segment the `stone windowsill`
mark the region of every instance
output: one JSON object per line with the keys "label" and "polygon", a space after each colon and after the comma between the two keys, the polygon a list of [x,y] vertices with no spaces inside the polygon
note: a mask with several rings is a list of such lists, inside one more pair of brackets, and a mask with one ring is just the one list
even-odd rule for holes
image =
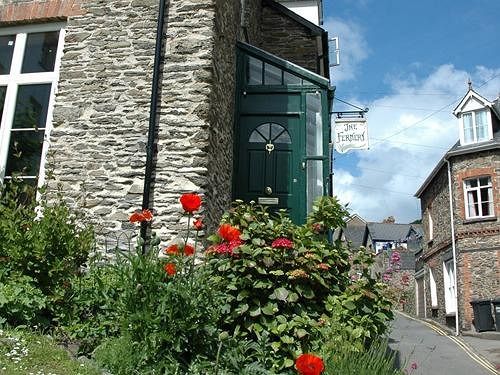
{"label": "stone windowsill", "polygon": [[483,217],[470,219],[466,219],[462,221],[462,224],[471,224],[475,223],[484,222],[496,221],[498,217],[494,216],[490,216],[492,217]]}

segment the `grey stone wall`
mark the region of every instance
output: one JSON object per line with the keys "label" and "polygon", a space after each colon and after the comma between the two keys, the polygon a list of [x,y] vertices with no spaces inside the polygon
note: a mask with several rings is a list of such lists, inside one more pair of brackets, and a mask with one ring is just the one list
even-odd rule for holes
{"label": "grey stone wall", "polygon": [[[439,172],[432,183],[422,195],[421,198],[422,225],[424,230],[423,246],[425,255],[438,250],[447,244],[450,240],[451,226],[450,222],[449,205],[448,176],[446,166],[445,165]],[[428,213],[430,213],[433,221],[433,240],[430,239],[429,228],[429,220]]]}
{"label": "grey stone wall", "polygon": [[[470,329],[473,317],[470,301],[474,298],[492,298],[500,295],[500,153],[496,150],[458,156],[451,158],[453,203],[453,219],[455,230],[457,261],[457,280],[459,325],[461,329]],[[447,165],[439,171],[433,182],[422,195],[421,199],[423,226],[425,235],[424,254],[426,266],[433,268],[438,294],[438,309],[432,310],[430,306],[430,290],[427,290],[427,316],[432,317],[443,324],[450,323],[445,314],[443,283],[442,254],[451,249],[451,230],[449,212]],[[465,214],[465,207],[463,185],[465,179],[481,176],[490,176],[492,180],[493,190],[495,217],[482,220],[467,220]],[[434,225],[434,240],[429,242],[428,226],[428,209],[432,214]],[[427,273],[425,284],[429,285],[429,277]]]}
{"label": "grey stone wall", "polygon": [[213,89],[210,97],[208,118],[211,125],[208,142],[209,168],[208,168],[206,196],[207,198],[206,215],[208,219],[209,229],[213,229],[223,213],[230,206],[232,187],[233,149],[233,132],[235,108],[236,70],[236,41],[241,30],[240,25],[240,2],[232,0],[217,0],[215,11],[215,40],[213,52]]}
{"label": "grey stone wall", "polygon": [[49,177],[49,190],[59,190],[68,201],[84,209],[92,219],[98,230],[121,230],[127,228],[129,213],[141,206],[150,99],[157,11],[157,7],[153,1],[136,0],[128,1],[88,0],[83,3],[86,14],[68,18],[58,91],[54,110],[53,127],[48,161]]}
{"label": "grey stone wall", "polygon": [[269,7],[264,7],[262,14],[262,26],[261,24],[262,39],[261,48],[280,57],[312,71],[318,73],[318,55],[317,37],[311,34],[309,29],[308,29],[286,16]]}

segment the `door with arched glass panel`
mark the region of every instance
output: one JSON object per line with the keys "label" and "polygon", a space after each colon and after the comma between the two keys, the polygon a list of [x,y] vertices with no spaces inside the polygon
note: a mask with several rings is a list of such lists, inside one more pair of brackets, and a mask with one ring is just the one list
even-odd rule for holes
{"label": "door with arched glass panel", "polygon": [[239,126],[239,143],[238,178],[236,185],[236,197],[248,201],[253,201],[270,207],[270,210],[287,209],[292,219],[300,220],[304,214],[300,208],[299,196],[304,193],[299,187],[304,185],[300,182],[301,177],[300,168],[300,143],[298,117],[290,116],[241,116]]}

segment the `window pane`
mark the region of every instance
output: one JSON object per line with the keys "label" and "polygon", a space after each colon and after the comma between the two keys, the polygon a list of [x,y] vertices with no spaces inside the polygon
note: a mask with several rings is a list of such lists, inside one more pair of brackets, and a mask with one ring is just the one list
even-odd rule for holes
{"label": "window pane", "polygon": [[267,85],[281,85],[282,83],[282,70],[272,65],[265,63],[264,66],[265,66],[264,79],[264,84]]}
{"label": "window pane", "polygon": [[488,139],[487,117],[487,114],[485,110],[476,112],[475,117],[476,127],[477,141],[483,141]]}
{"label": "window pane", "polygon": [[478,183],[477,179],[472,179],[474,180],[467,180],[466,182],[466,186],[469,188],[473,188],[478,186],[477,181]]}
{"label": "window pane", "polygon": [[265,143],[266,141],[266,139],[256,130],[254,130],[251,134],[249,140],[250,143]]}
{"label": "window pane", "polygon": [[51,86],[51,84],[39,84],[37,85],[27,85],[19,86],[18,89],[16,105],[12,129],[28,128],[44,128],[46,122]]}
{"label": "window pane", "polygon": [[323,161],[319,160],[308,160],[307,163],[307,207],[308,213],[312,211],[313,202],[317,198],[323,195]]}
{"label": "window pane", "polygon": [[11,136],[6,169],[6,176],[11,176],[14,174],[33,176],[37,175],[39,170],[44,134],[44,130],[34,131],[28,130],[30,131],[12,131]]}
{"label": "window pane", "polygon": [[473,191],[469,191],[467,194],[468,204],[469,216],[472,217],[478,216],[479,212],[478,211],[478,202],[477,191],[475,190]]}
{"label": "window pane", "polygon": [[4,105],[6,90],[7,89],[6,86],[0,86],[0,122],[1,122],[3,114]]}
{"label": "window pane", "polygon": [[490,178],[488,177],[481,177],[483,178],[479,178],[479,185],[482,186],[488,186],[490,183]]}
{"label": "window pane", "polygon": [[319,156],[323,155],[323,130],[322,119],[321,96],[319,93],[308,93],[306,96],[306,153],[310,156]]}
{"label": "window pane", "polygon": [[45,32],[28,34],[27,38],[22,67],[22,73],[45,72],[49,72],[54,70],[59,35],[59,31],[53,31],[51,32]]}
{"label": "window pane", "polygon": [[247,81],[249,85],[262,85],[262,70],[263,62],[253,57],[248,56],[248,64]]}
{"label": "window pane", "polygon": [[302,84],[302,80],[300,77],[296,76],[293,74],[286,71],[284,71],[284,84],[287,85],[300,85]]}
{"label": "window pane", "polygon": [[6,36],[0,36],[0,74],[9,74],[10,72],[12,58],[16,35],[8,35]]}
{"label": "window pane", "polygon": [[464,135],[464,141],[465,143],[469,143],[473,142],[474,138],[473,129],[472,119],[472,115],[469,113],[465,113],[467,114],[463,114]]}

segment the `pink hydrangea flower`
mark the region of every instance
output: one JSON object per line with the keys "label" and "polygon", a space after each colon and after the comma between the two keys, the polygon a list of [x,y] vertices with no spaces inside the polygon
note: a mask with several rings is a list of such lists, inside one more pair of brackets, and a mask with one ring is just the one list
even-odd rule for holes
{"label": "pink hydrangea flower", "polygon": [[275,239],[272,243],[272,248],[277,248],[292,249],[294,245],[292,241],[290,239],[281,237],[283,238],[281,238]]}

